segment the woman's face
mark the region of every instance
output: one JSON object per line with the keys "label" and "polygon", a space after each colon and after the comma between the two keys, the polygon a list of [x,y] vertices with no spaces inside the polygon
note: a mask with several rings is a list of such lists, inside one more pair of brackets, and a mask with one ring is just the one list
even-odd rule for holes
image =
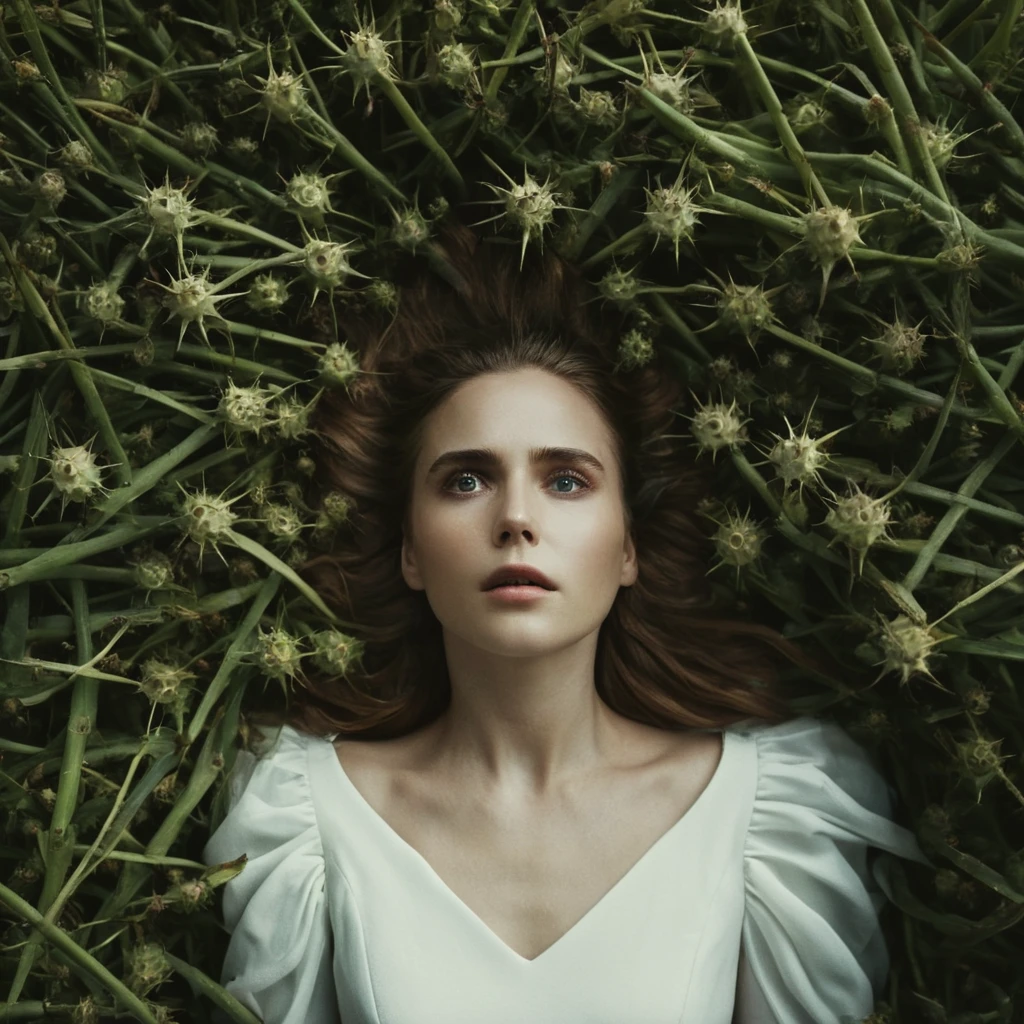
{"label": "woman's face", "polygon": [[[414,472],[409,516],[412,533],[404,536],[401,571],[410,588],[422,590],[448,637],[492,654],[526,657],[559,650],[597,631],[608,614],[620,587],[634,584],[637,574],[634,545],[626,530],[620,478],[609,430],[592,402],[560,378],[536,368],[477,377],[462,386],[428,416]],[[542,570],[557,588],[528,603],[504,603],[482,589],[491,571],[510,563],[524,563]],[[575,448],[594,457],[600,467],[562,457],[531,459],[531,449],[546,447]],[[496,462],[448,455],[463,449],[492,449]]]}

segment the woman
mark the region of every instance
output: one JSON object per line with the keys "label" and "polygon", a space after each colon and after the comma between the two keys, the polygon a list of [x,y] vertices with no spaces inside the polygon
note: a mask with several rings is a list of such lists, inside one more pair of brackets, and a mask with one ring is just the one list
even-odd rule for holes
{"label": "woman", "polygon": [[[520,272],[517,248],[485,243],[452,220],[431,252],[432,268],[406,282],[390,324],[352,313],[343,326],[363,372],[318,408],[320,487],[345,496],[355,507],[329,554],[313,560],[304,573],[353,628],[334,655],[343,671],[308,676],[298,705],[258,761],[244,751],[230,810],[202,853],[208,865],[247,856],[246,868],[224,888],[224,917],[232,936],[222,974],[223,984],[268,1024],[524,1024],[824,1024],[856,1021],[871,1012],[889,968],[879,921],[887,884],[877,850],[927,863],[911,832],[893,822],[893,793],[870,756],[836,724],[791,712],[773,657],[822,671],[790,642],[766,626],[715,616],[697,508],[708,509],[710,483],[673,427],[681,389],[671,368],[617,347],[633,316],[598,315],[581,275],[549,253]],[[524,578],[540,586],[492,587]]]}

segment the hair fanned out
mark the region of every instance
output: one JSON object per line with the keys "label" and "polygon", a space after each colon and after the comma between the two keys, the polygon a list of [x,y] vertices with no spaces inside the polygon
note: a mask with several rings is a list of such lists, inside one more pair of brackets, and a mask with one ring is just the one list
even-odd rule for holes
{"label": "hair fanned out", "polygon": [[715,594],[707,575],[711,545],[696,507],[712,492],[708,466],[695,462],[680,411],[684,386],[657,350],[645,364],[624,363],[619,346],[631,314],[609,310],[579,270],[550,251],[530,251],[520,271],[518,245],[486,244],[471,228],[452,216],[438,225],[426,260],[417,255],[398,275],[399,306],[393,316],[346,305],[337,310],[346,346],[358,357],[361,371],[347,386],[326,391],[314,414],[317,499],[336,491],[349,502],[349,516],[299,572],[338,613],[345,631],[358,639],[359,656],[343,674],[318,672],[305,657],[300,682],[284,712],[263,710],[252,716],[254,722],[286,722],[305,732],[385,739],[412,733],[441,714],[451,699],[441,631],[424,593],[408,587],[400,571],[402,531],[408,512],[412,473],[425,416],[458,386],[477,375],[537,367],[556,375],[591,398],[612,429],[620,466],[627,520],[637,549],[638,579],[620,590],[600,631],[594,683],[607,706],[630,719],[668,729],[719,728],[750,717],[777,723],[793,716],[780,671],[780,655],[804,669],[829,675],[827,668],[768,625],[723,617],[713,610]]}

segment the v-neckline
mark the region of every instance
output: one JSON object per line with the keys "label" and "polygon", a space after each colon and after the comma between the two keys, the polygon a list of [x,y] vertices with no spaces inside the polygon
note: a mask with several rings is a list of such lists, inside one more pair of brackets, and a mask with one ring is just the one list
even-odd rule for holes
{"label": "v-neckline", "polygon": [[692,824],[692,819],[710,803],[714,791],[718,788],[731,754],[731,733],[725,728],[722,732],[722,748],[715,771],[697,798],[676,822],[666,830],[614,884],[563,934],[533,958],[524,957],[511,947],[456,894],[421,853],[398,833],[369,802],[347,774],[332,743],[337,734],[327,737],[327,752],[343,782],[343,786],[382,828],[390,836],[416,859],[457,905],[461,906],[487,935],[518,961],[525,965],[536,964],[552,955],[553,951],[563,946],[607,903],[622,889],[630,878],[634,877],[653,856],[655,851]]}

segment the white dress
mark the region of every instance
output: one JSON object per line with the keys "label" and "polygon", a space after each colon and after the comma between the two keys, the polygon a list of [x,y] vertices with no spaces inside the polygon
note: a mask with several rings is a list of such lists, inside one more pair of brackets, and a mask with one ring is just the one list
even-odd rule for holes
{"label": "white dress", "polygon": [[223,890],[223,917],[231,935],[220,983],[268,1024],[677,1024],[852,1024],[872,1012],[875,996],[882,996],[890,961],[877,916],[891,892],[885,868],[890,854],[929,865],[912,832],[891,821],[895,795],[869,753],[834,723],[805,716],[775,726],[753,719],[724,729],[723,750],[715,775],[694,804],[570,930],[532,961],[513,951],[455,895],[418,852],[401,838],[369,804],[343,771],[329,737],[308,737],[287,725],[278,730],[272,749],[258,757],[241,751],[229,811],[202,851],[207,865],[247,856],[246,866]]}

